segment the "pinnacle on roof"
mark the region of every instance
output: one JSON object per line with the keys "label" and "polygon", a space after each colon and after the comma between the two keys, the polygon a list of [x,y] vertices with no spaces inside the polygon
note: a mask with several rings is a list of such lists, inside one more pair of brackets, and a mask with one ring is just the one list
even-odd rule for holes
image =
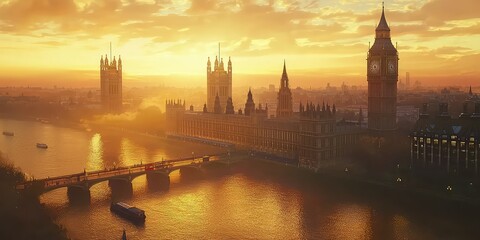
{"label": "pinnacle on roof", "polygon": [[286,63],[284,59],[284,63],[282,77],[283,78],[285,78],[283,77],[288,78],[286,68]]}
{"label": "pinnacle on roof", "polygon": [[382,1],[382,13],[380,21],[376,29],[376,31],[390,31],[390,29],[386,20],[384,10],[384,4]]}

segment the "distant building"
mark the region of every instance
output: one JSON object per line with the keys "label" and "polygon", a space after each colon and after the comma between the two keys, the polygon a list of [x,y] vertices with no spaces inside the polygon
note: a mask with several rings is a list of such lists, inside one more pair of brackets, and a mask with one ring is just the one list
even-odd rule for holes
{"label": "distant building", "polygon": [[[207,65],[207,111],[212,112],[214,111],[215,103],[215,98],[218,96],[220,103],[221,112],[225,112],[226,106],[227,101],[229,97],[232,97],[232,63],[230,57],[229,58],[227,71],[225,71],[224,66],[223,58],[218,59],[217,56],[214,63],[214,68],[212,72],[210,58],[208,58]],[[218,56],[220,58],[220,52]]]}
{"label": "distant building", "polygon": [[275,85],[274,84],[270,84],[269,87],[269,91],[274,92],[275,90]]}
{"label": "distant building", "polygon": [[[303,167],[314,169],[327,165],[333,164],[344,156],[348,147],[356,143],[362,130],[356,123],[336,122],[336,110],[335,105],[316,105],[312,103],[300,104],[298,112],[293,113],[291,94],[289,90],[285,64],[284,66],[278,98],[277,118],[268,118],[268,106],[262,107],[262,104],[256,105],[251,90],[248,92],[244,110],[239,109],[237,113],[232,114],[233,108],[228,107],[228,113],[216,114],[210,111],[197,112],[185,111],[185,104],[178,100],[166,102],[167,135],[195,140],[228,143],[240,148],[251,150],[291,160]],[[230,106],[232,99],[225,99],[222,104]]]}
{"label": "distant building", "polygon": [[376,29],[376,36],[374,44],[369,50],[367,58],[368,103],[368,129],[374,131],[391,131],[397,128],[396,120],[397,98],[398,64],[398,54],[397,50],[392,44],[390,36],[390,29],[385,18],[384,9],[383,7],[380,21]]}
{"label": "distant building", "polygon": [[104,60],[102,55],[100,62],[100,77],[101,99],[101,103],[105,111],[110,112],[117,112],[117,113],[122,111],[122,61],[119,55],[118,60],[118,66],[115,56],[110,63],[106,55]]}

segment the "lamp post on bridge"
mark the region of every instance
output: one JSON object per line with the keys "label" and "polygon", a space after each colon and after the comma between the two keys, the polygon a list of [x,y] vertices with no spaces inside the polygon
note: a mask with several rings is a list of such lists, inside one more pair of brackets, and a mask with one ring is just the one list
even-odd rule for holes
{"label": "lamp post on bridge", "polygon": [[195,161],[194,152],[192,150],[192,162],[194,162]]}

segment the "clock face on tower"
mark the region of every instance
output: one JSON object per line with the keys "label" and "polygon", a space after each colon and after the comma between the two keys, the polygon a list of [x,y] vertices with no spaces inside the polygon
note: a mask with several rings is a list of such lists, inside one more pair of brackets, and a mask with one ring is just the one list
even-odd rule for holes
{"label": "clock face on tower", "polygon": [[395,74],[396,72],[396,66],[395,61],[391,60],[387,62],[389,63],[388,64],[387,69],[389,74]]}
{"label": "clock face on tower", "polygon": [[370,73],[374,74],[378,74],[380,70],[380,64],[378,60],[372,60],[370,63],[369,69]]}

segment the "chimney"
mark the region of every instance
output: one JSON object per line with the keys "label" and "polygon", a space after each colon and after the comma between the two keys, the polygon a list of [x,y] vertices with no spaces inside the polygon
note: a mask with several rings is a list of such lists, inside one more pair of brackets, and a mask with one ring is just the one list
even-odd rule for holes
{"label": "chimney", "polygon": [[440,117],[450,117],[448,111],[448,103],[440,103],[439,109],[439,113]]}
{"label": "chimney", "polygon": [[468,110],[468,104],[469,106],[468,102],[464,102],[463,105],[463,110],[459,117],[462,118],[469,118],[470,116],[470,114]]}
{"label": "chimney", "polygon": [[429,107],[428,103],[423,103],[422,106],[420,114],[420,118],[427,118],[429,116],[428,111],[428,105]]}

